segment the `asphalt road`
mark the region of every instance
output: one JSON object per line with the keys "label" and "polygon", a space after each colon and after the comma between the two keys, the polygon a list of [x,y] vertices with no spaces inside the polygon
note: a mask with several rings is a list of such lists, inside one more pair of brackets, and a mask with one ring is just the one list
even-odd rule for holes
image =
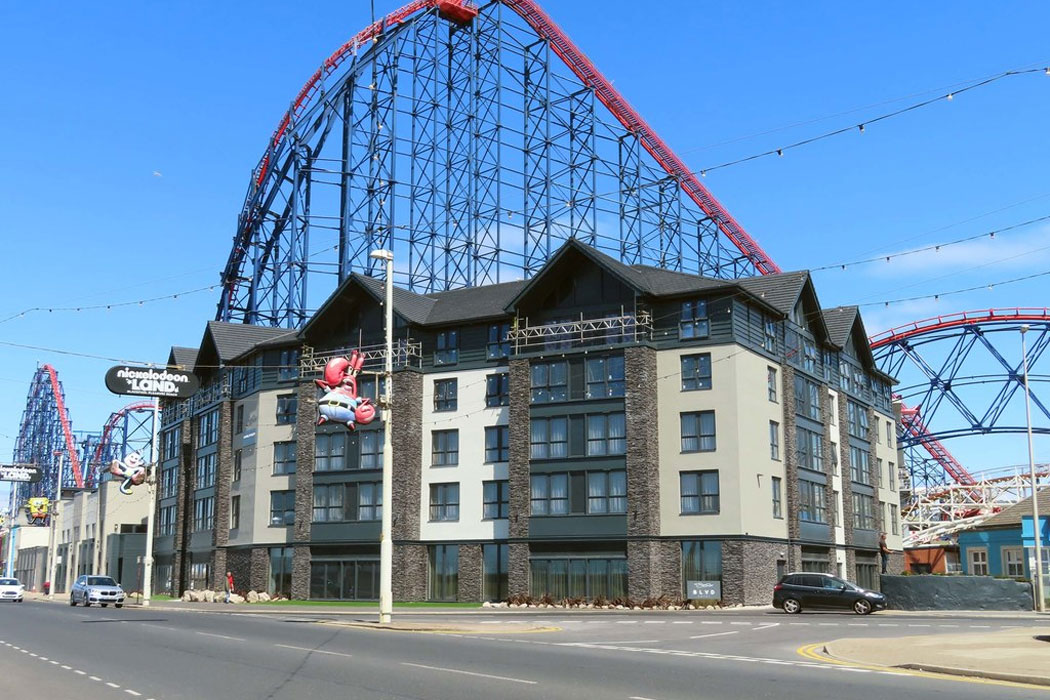
{"label": "asphalt road", "polygon": [[[69,607],[62,602],[0,604],[0,677],[7,694],[15,697],[199,699],[406,698],[434,699],[493,698],[601,698],[605,700],[656,700],[746,698],[862,699],[891,697],[973,699],[1050,697],[1047,691],[905,673],[888,673],[823,663],[799,655],[799,647],[836,638],[973,632],[1039,624],[1031,618],[811,614],[791,617],[778,612],[662,613],[465,611],[399,614],[396,621],[433,625],[463,624],[467,632],[444,634],[366,629],[344,623],[375,618],[359,612],[341,615],[310,611],[251,613]],[[540,623],[552,631],[523,631]]]}

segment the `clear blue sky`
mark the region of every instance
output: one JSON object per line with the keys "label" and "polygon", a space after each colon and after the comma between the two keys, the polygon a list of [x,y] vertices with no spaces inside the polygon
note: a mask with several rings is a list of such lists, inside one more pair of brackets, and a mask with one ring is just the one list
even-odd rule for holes
{"label": "clear blue sky", "polygon": [[[0,278],[0,319],[26,308],[116,303],[198,288],[216,282],[228,254],[249,173],[288,102],[321,60],[371,19],[368,0],[299,5],[273,2],[175,3],[2,3],[0,20],[7,29],[2,46],[5,157],[0,179],[4,273]],[[543,6],[692,168],[697,170],[860,121],[950,90],[952,86],[1013,68],[1050,65],[1050,4],[1039,2],[833,3],[543,0]],[[1050,214],[1049,76],[1038,74],[1013,78],[877,125],[776,157],[712,173],[704,182],[784,269],[810,268],[954,239]],[[112,361],[59,354],[56,350],[137,361],[164,361],[171,344],[196,345],[214,311],[218,292],[202,292],[167,301],[105,311],[35,313],[0,323],[0,341],[45,349],[0,346],[0,460],[10,459],[30,379],[39,362],[58,368],[76,430],[97,430],[125,401],[108,393],[102,379]],[[872,302],[986,284],[1050,269],[1050,225],[892,263],[816,273],[817,290],[824,306]],[[935,314],[973,308],[1047,305],[1050,278],[952,297],[864,309],[869,333]],[[958,447],[975,469],[1026,461],[1024,442],[1012,439],[996,449]],[[375,0],[377,15],[396,9],[398,1]],[[1046,460],[1046,447],[1037,441],[1037,459]]]}

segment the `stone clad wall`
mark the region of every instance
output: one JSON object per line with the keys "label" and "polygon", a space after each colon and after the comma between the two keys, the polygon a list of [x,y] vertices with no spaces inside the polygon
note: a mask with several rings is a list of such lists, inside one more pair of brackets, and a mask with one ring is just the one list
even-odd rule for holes
{"label": "stone clad wall", "polygon": [[[228,563],[226,547],[229,541],[230,511],[230,492],[232,476],[232,411],[233,401],[228,399],[221,402],[219,413],[219,430],[216,463],[213,528],[212,537],[213,544],[212,583],[214,590],[224,590],[226,571],[231,570]],[[235,576],[234,580],[239,586],[241,581],[234,572]]]}
{"label": "stone clad wall", "polygon": [[531,388],[530,365],[528,360],[515,358],[509,361],[509,465],[509,512],[508,591],[510,596],[529,594],[529,546],[526,541],[529,535],[530,493],[530,402]]}
{"label": "stone clad wall", "polygon": [[297,411],[295,431],[296,445],[296,463],[293,538],[294,542],[291,593],[293,599],[309,599],[310,595],[311,529],[313,509],[313,471],[315,455],[315,428],[317,420],[317,389],[313,383],[305,380],[299,384],[297,392]]}
{"label": "stone clad wall", "polygon": [[1032,587],[1030,583],[984,576],[943,576],[927,575],[905,576],[881,575],[881,590],[886,595],[889,608],[903,610],[1007,610],[1030,611],[1033,607]]}
{"label": "stone clad wall", "polygon": [[483,590],[483,567],[482,546],[478,544],[460,544],[458,550],[458,580],[457,601],[481,601]]}

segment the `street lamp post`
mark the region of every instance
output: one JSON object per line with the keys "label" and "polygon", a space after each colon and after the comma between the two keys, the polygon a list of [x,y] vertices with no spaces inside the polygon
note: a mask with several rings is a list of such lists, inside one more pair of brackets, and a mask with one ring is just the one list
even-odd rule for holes
{"label": "street lamp post", "polygon": [[158,446],[159,398],[154,396],[153,407],[151,445],[151,458],[152,466],[146,480],[146,485],[148,496],[145,551],[143,559],[142,606],[150,606],[152,577],[154,522],[157,492],[157,478],[160,464]]}
{"label": "street lamp post", "polygon": [[384,373],[385,379],[385,392],[383,407],[382,506],[380,553],[380,624],[390,624],[392,617],[392,480],[392,434],[391,417],[392,413],[393,325],[393,251],[380,249],[370,252],[370,258],[385,261],[385,296],[384,300],[386,345]]}
{"label": "street lamp post", "polygon": [[47,599],[54,599],[55,583],[54,579],[57,555],[56,546],[56,521],[58,514],[61,497],[61,480],[64,463],[64,453],[57,451],[58,463],[56,472],[55,493],[55,501],[50,506],[49,519],[50,517],[48,557],[48,576],[47,581],[49,586]]}
{"label": "street lamp post", "polygon": [[1038,502],[1038,489],[1035,466],[1033,446],[1030,406],[1030,393],[1028,379],[1028,368],[1025,335],[1029,329],[1029,325],[1025,324],[1020,327],[1021,337],[1023,374],[1025,394],[1025,403],[1028,449],[1031,485],[1035,559],[1035,572],[1033,572],[1034,590],[1036,597],[1036,609],[1040,612],[1044,612],[1045,608],[1042,573],[1041,536]]}

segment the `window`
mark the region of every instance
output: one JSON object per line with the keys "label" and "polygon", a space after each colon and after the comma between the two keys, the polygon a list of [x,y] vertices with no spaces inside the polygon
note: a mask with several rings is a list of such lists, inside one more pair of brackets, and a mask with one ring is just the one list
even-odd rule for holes
{"label": "window", "polygon": [[681,542],[682,551],[683,597],[688,595],[687,585],[689,581],[722,581],[722,542],[715,540],[695,540]]}
{"label": "window", "polygon": [[430,484],[430,521],[457,521],[459,517],[459,483]]}
{"label": "window", "polygon": [[771,477],[772,493],[772,505],[773,517],[779,519],[783,519],[782,502],[782,481],[780,477]]}
{"label": "window", "polygon": [[799,517],[801,521],[820,523],[827,523],[826,493],[824,485],[810,481],[799,479]]}
{"label": "window", "polygon": [[287,394],[277,396],[276,425],[285,425],[296,423],[297,403],[297,396],[294,394]]}
{"label": "window", "polygon": [[206,455],[198,457],[196,467],[196,480],[195,487],[198,489],[214,486],[216,473],[216,453],[211,453]]}
{"label": "window", "polygon": [[299,373],[299,351],[295,349],[280,350],[278,372],[278,380],[283,381],[297,378]]}
{"label": "window", "polygon": [[869,452],[866,449],[850,446],[851,466],[851,479],[856,482],[871,485],[872,483],[872,478]]}
{"label": "window", "polygon": [[596,557],[580,558],[559,557],[547,559],[530,558],[530,593],[535,596],[549,595],[556,599],[571,597],[604,597],[609,598],[626,597],[628,590],[627,581],[628,575],[626,558],[600,558]]}
{"label": "window", "polygon": [[497,407],[509,405],[509,373],[490,374],[486,378],[486,407]]}
{"label": "window", "polygon": [[197,449],[212,444],[218,441],[218,410],[216,409],[204,414],[199,417],[198,422]]}
{"label": "window", "polygon": [[457,599],[458,591],[458,545],[447,545],[431,545],[429,553],[429,596],[431,600],[440,601],[453,601]]}
{"label": "window", "polygon": [[457,385],[457,378],[437,380],[434,381],[434,412],[449,411],[456,411],[458,403],[457,394],[458,390]]}
{"label": "window", "polygon": [[344,520],[344,498],[345,486],[341,484],[318,484],[314,486],[312,522],[332,522]]}
{"label": "window", "polygon": [[983,548],[976,549],[972,548],[968,550],[968,555],[970,571],[970,575],[974,575],[985,576],[989,575],[988,560],[987,550]]}
{"label": "window", "polygon": [[823,471],[823,436],[819,433],[796,425],[796,450],[798,466],[815,471]]}
{"label": "window", "polygon": [[268,591],[272,594],[280,594],[288,597],[291,593],[291,578],[293,555],[293,547],[275,547],[269,548],[269,570],[270,570]]}
{"label": "window", "polygon": [[768,319],[764,320],[764,332],[762,344],[763,349],[771,353],[775,353],[777,345],[777,328],[776,321]]}
{"label": "window", "polygon": [[158,527],[160,536],[167,536],[174,535],[175,531],[176,509],[176,505],[162,507],[160,510]]}
{"label": "window", "polygon": [[194,506],[194,531],[200,531],[212,529],[214,521],[214,497],[211,496],[207,497],[195,499]]}
{"label": "window", "polygon": [[625,414],[621,412],[607,414],[592,414],[587,416],[587,456],[621,455],[626,453],[626,431]]}
{"label": "window", "polygon": [[432,466],[449,466],[458,464],[458,430],[438,430],[432,431]]}
{"label": "window", "polygon": [[234,452],[233,459],[232,482],[237,482],[241,480],[242,472],[243,452],[240,448]]}
{"label": "window", "polygon": [[768,400],[775,403],[778,401],[777,396],[777,390],[778,386],[777,377],[777,370],[772,367],[767,367],[767,386]]}
{"label": "window", "polygon": [[531,478],[531,515],[564,515],[569,513],[568,474],[534,474]]}
{"label": "window", "polygon": [[315,435],[315,461],[314,472],[338,471],[346,469],[345,451],[346,447],[346,434],[341,431],[336,433]]}
{"label": "window", "polygon": [[161,474],[160,497],[165,498],[171,497],[176,495],[178,476],[178,466],[173,466],[162,469]]}
{"label": "window", "polygon": [[367,376],[363,375],[359,375],[358,380],[358,395],[362,398],[368,398],[375,404],[379,403],[379,397],[385,394],[385,377],[378,378],[374,375]]}
{"label": "window", "polygon": [[586,398],[591,399],[596,398],[621,397],[625,395],[625,367],[623,355],[600,358],[587,358],[586,363]]}
{"label": "window", "polygon": [[795,374],[795,393],[796,413],[816,421],[821,421],[820,398],[820,388],[816,383],[799,374]]}
{"label": "window", "polygon": [[712,388],[711,357],[709,353],[691,355],[684,355],[680,358],[681,370],[682,391],[708,390]]}
{"label": "window", "polygon": [[533,364],[531,370],[531,402],[536,403],[544,403],[568,400],[568,363],[564,361],[554,362]]}
{"label": "window", "polygon": [[680,413],[681,433],[681,449],[683,453],[695,452],[714,451],[716,446],[715,411],[710,411]]}
{"label": "window", "polygon": [[717,470],[709,471],[687,472],[680,472],[681,514],[716,514],[720,512],[719,493],[719,479]]}
{"label": "window", "polygon": [[807,338],[802,338],[803,352],[803,367],[805,370],[815,374],[817,370],[817,366],[819,354],[816,347],[815,343],[811,340]]}
{"label": "window", "polygon": [[295,441],[290,441],[286,442],[275,442],[274,447],[273,470],[274,475],[294,474],[296,471],[297,449],[297,445]]}
{"label": "window", "polygon": [[483,544],[483,596],[485,600],[494,601],[501,601],[506,599],[508,595],[509,549],[507,544]]}
{"label": "window", "polygon": [[894,429],[894,425],[892,421],[886,421],[886,443],[888,447],[893,447]]}
{"label": "window", "polygon": [[281,526],[292,525],[294,522],[295,506],[294,501],[295,492],[292,489],[283,491],[271,491],[270,516],[270,526]]}
{"label": "window", "polygon": [[530,455],[532,459],[553,459],[564,458],[568,456],[568,422],[566,418],[537,418],[531,420]]}
{"label": "window", "polygon": [[242,404],[237,406],[235,410],[234,429],[235,434],[241,434],[244,430],[244,418],[245,406]]}
{"label": "window", "polygon": [[238,495],[231,497],[230,506],[230,529],[238,529],[240,522],[240,501],[241,497]]}
{"label": "window", "polygon": [[852,494],[853,510],[853,527],[856,529],[875,530],[876,526],[875,509],[874,498],[869,495],[855,492]]}
{"label": "window", "polygon": [[705,338],[709,335],[709,324],[705,301],[701,300],[683,302],[681,306],[681,317],[679,327],[679,338],[683,340]]}
{"label": "window", "polygon": [[864,440],[868,440],[869,418],[867,408],[851,400],[847,400],[848,431],[850,436]]}
{"label": "window", "polygon": [[383,465],[382,462],[382,453],[384,438],[384,429],[378,430],[360,431],[360,469],[381,469]]}
{"label": "window", "polygon": [[1023,578],[1025,574],[1022,548],[1002,548],[1002,570],[1005,576],[1019,578]]}
{"label": "window", "polygon": [[508,335],[510,331],[510,324],[508,323],[490,325],[488,332],[487,355],[487,359],[499,359],[508,357],[510,352],[510,344],[508,340]]}
{"label": "window", "polygon": [[891,534],[898,535],[899,533],[899,518],[898,505],[894,504],[889,504],[891,530]]}
{"label": "window", "polygon": [[877,485],[881,487],[883,483],[883,460],[880,458],[876,458],[876,467],[875,478],[877,482]]}
{"label": "window", "polygon": [[896,479],[897,477],[895,464],[892,462],[888,462],[887,476],[888,478],[888,487],[890,491],[896,491]]}
{"label": "window", "polygon": [[485,428],[485,463],[504,462],[509,461],[509,426],[493,426]]}
{"label": "window", "polygon": [[609,471],[587,472],[587,514],[615,514],[626,513],[627,508],[626,487],[626,470],[620,470]]}
{"label": "window", "polygon": [[769,428],[770,450],[771,459],[780,461],[779,446],[779,423],[775,421],[769,421]]}
{"label": "window", "polygon": [[163,443],[163,459],[165,460],[174,458],[178,456],[180,452],[180,446],[181,430],[177,427],[164,432]]}
{"label": "window", "polygon": [[458,331],[454,330],[449,330],[438,333],[436,343],[436,348],[434,356],[434,365],[445,365],[456,364],[458,361]]}
{"label": "window", "polygon": [[348,485],[349,495],[347,499],[350,510],[346,517],[352,521],[378,521],[382,519],[383,501],[382,482],[361,482]]}
{"label": "window", "polygon": [[507,518],[509,513],[509,481],[505,480],[497,481],[483,481],[483,519],[500,519]]}

